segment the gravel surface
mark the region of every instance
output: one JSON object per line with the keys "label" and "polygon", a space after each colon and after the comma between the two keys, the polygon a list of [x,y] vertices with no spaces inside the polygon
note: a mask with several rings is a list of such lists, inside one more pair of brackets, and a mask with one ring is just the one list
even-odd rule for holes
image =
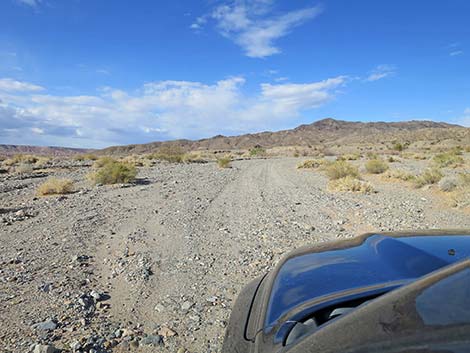
{"label": "gravel surface", "polygon": [[[236,294],[249,280],[266,272],[288,251],[302,245],[355,236],[363,232],[432,228],[470,228],[469,213],[447,207],[440,194],[426,189],[414,189],[402,182],[384,182],[378,177],[367,177],[378,192],[373,194],[333,193],[326,191],[327,179],[319,172],[294,168],[300,159],[237,160],[230,169],[220,169],[214,164],[161,164],[139,170],[139,180],[132,185],[90,187],[84,180],[89,168],[82,166],[64,168],[33,178],[0,176],[0,285],[0,352],[53,352],[55,348],[66,351],[87,352],[163,351],[168,352],[219,352],[224,332]],[[77,192],[65,196],[35,197],[35,189],[49,174],[76,180]],[[420,170],[419,162],[411,161],[407,169]]]}

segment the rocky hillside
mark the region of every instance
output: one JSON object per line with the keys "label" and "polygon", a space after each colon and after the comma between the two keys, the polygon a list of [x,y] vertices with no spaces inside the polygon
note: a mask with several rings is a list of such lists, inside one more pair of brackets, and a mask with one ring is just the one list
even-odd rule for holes
{"label": "rocky hillside", "polygon": [[230,150],[251,148],[258,145],[268,148],[283,146],[298,146],[346,144],[372,143],[372,144],[397,140],[402,142],[431,141],[440,141],[448,139],[470,143],[470,129],[457,125],[439,122],[425,121],[391,122],[354,122],[344,121],[328,118],[306,125],[302,125],[293,129],[274,132],[265,132],[235,136],[224,136],[220,135],[195,141],[187,140],[178,140],[167,142],[156,142],[152,143],[110,147],[103,150],[104,153],[113,154],[144,153],[153,152],[163,145],[169,145],[178,146],[187,150]]}
{"label": "rocky hillside", "polygon": [[0,156],[7,156],[17,154],[32,154],[36,155],[59,156],[66,156],[81,153],[89,152],[89,149],[81,149],[61,147],[43,146],[45,147],[39,146],[15,145],[6,145],[0,144]]}

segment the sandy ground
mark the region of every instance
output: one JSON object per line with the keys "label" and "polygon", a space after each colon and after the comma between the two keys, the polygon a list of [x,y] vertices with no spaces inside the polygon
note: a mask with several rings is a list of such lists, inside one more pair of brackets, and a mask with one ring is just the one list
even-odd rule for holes
{"label": "sandy ground", "polygon": [[[25,352],[33,350],[35,343],[49,344],[66,351],[125,351],[220,352],[226,324],[237,293],[249,280],[267,271],[287,252],[302,245],[354,236],[364,232],[434,228],[470,228],[469,213],[448,207],[440,194],[431,190],[415,189],[405,183],[382,182],[379,177],[368,177],[378,192],[373,194],[331,193],[326,190],[327,179],[319,172],[295,169],[299,159],[280,159],[236,161],[231,169],[220,169],[214,164],[162,164],[140,170],[138,183],[130,186],[92,187],[84,181],[89,168],[75,167],[52,173],[75,179],[78,192],[65,196],[35,198],[34,190],[44,178],[4,178],[0,184],[0,214],[4,219],[0,226],[0,352]],[[406,168],[420,168],[419,162],[414,162]],[[92,290],[98,293],[97,299],[91,295]],[[50,322],[52,327],[37,325]]]}

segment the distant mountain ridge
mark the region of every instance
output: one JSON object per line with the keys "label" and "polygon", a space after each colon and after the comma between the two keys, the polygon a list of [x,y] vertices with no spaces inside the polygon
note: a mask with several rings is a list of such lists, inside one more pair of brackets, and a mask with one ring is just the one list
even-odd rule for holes
{"label": "distant mountain ridge", "polygon": [[463,126],[441,122],[415,120],[400,122],[358,122],[339,120],[327,118],[308,124],[304,124],[292,129],[273,132],[268,131],[234,136],[227,136],[219,135],[198,140],[189,140],[185,139],[161,142],[156,142],[107,147],[101,150],[67,148],[63,147],[43,147],[12,145],[0,145],[0,154],[7,155],[18,153],[39,154],[61,156],[94,151],[100,154],[118,154],[149,153],[157,151],[161,146],[177,146],[187,150],[227,150],[248,149],[258,145],[267,148],[289,146],[310,146],[321,145],[326,146],[342,144],[381,143],[397,140],[401,142],[432,141],[437,141],[449,139],[462,140],[470,144],[470,129]]}
{"label": "distant mountain ridge", "polygon": [[36,155],[59,156],[67,156],[80,153],[84,153],[92,150],[91,149],[69,148],[65,147],[45,146],[39,146],[17,145],[10,145],[0,144],[0,155],[3,155],[7,156],[17,154],[32,154]]}
{"label": "distant mountain ridge", "polygon": [[459,125],[440,122],[414,120],[402,122],[356,122],[339,120],[327,118],[308,124],[301,125],[293,129],[270,132],[264,132],[234,136],[228,136],[218,135],[211,138],[196,140],[176,140],[172,141],[109,147],[99,151],[103,153],[116,154],[148,153],[156,151],[162,146],[177,146],[187,150],[226,150],[247,149],[258,145],[267,148],[287,146],[302,146],[342,144],[356,144],[365,142],[376,143],[397,140],[404,142],[423,141],[461,138],[470,140],[470,129]]}

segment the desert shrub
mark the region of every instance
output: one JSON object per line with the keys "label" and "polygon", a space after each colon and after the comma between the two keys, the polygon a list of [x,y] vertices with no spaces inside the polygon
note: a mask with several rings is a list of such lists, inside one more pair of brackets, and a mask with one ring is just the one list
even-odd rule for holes
{"label": "desert shrub", "polygon": [[388,180],[392,179],[406,181],[410,181],[414,179],[415,177],[414,175],[402,170],[394,169],[390,169],[388,170],[382,174],[382,179]]}
{"label": "desert shrub", "polygon": [[373,152],[367,152],[366,154],[366,158],[369,159],[376,160],[374,159],[379,159],[379,157],[377,153]]}
{"label": "desert shrub", "polygon": [[227,156],[219,158],[217,158],[217,165],[221,168],[230,168],[231,166],[231,158]]}
{"label": "desert shrub", "polygon": [[465,152],[469,153],[470,151],[470,145],[469,145],[464,148]]}
{"label": "desert shrub", "polygon": [[470,173],[466,172],[464,173],[460,173],[458,177],[459,181],[459,185],[464,186],[470,186]]}
{"label": "desert shrub", "polygon": [[439,167],[455,167],[463,163],[464,161],[462,157],[454,152],[445,152],[447,153],[442,153],[438,154],[433,157],[433,162]]}
{"label": "desert shrub", "polygon": [[414,181],[416,187],[422,187],[426,185],[435,184],[439,182],[442,179],[443,175],[441,171],[439,169],[435,168],[431,168],[426,170],[415,178]]}
{"label": "desert shrub", "polygon": [[417,153],[412,155],[412,158],[416,160],[427,160],[428,158],[429,157],[424,154],[421,154]]}
{"label": "desert shrub", "polygon": [[359,178],[359,173],[358,168],[351,164],[345,161],[336,161],[325,166],[325,170],[327,175],[329,179],[334,180],[350,176],[354,178]]}
{"label": "desert shrub", "polygon": [[400,162],[398,161],[401,161],[393,156],[389,156],[387,159],[388,162],[391,163]]}
{"label": "desert shrub", "polygon": [[37,162],[38,161],[38,157],[31,155],[17,154],[12,157],[3,161],[3,165],[8,166],[12,166],[17,165],[22,163],[25,164],[33,164]]}
{"label": "desert shrub", "polygon": [[458,180],[454,177],[444,177],[438,182],[438,186],[440,190],[446,192],[450,192],[456,189],[458,185]]}
{"label": "desert shrub", "polygon": [[266,153],[265,149],[260,146],[255,146],[249,150],[249,155],[253,157],[256,156],[266,155],[264,154]]}
{"label": "desert shrub", "polygon": [[398,151],[400,152],[404,150],[405,146],[402,144],[398,142],[395,142],[392,147],[393,150]]}
{"label": "desert shrub", "polygon": [[16,165],[15,169],[14,169],[16,173],[21,174],[28,174],[33,173],[34,170],[32,164],[22,163],[17,166]]}
{"label": "desert shrub", "polygon": [[198,152],[188,152],[190,153],[186,153],[183,157],[183,162],[188,163],[205,163],[206,161],[202,153]]}
{"label": "desert shrub", "polygon": [[168,145],[164,145],[159,148],[157,152],[150,155],[150,158],[162,161],[164,161],[172,163],[180,163],[184,162],[185,158],[185,153],[183,149],[181,147],[177,146]]}
{"label": "desert shrub", "polygon": [[51,159],[51,158],[43,156],[39,156],[36,161],[35,164],[37,167],[43,167],[47,165]]}
{"label": "desert shrub", "polygon": [[330,180],[328,184],[328,188],[332,191],[347,192],[352,192],[369,193],[375,191],[370,183],[356,178],[352,176],[348,175],[348,176],[337,179]]}
{"label": "desert shrub", "polygon": [[90,153],[87,153],[83,154],[79,154],[74,156],[74,160],[81,161],[87,161],[85,160],[94,161],[98,159],[98,157],[94,154]]}
{"label": "desert shrub", "polygon": [[50,195],[65,194],[73,192],[73,182],[69,179],[50,178],[38,187],[37,191],[37,195],[42,196]]}
{"label": "desert shrub", "polygon": [[455,189],[451,194],[451,199],[453,203],[453,206],[461,208],[465,208],[470,207],[470,173],[463,173],[458,176],[458,185]]}
{"label": "desert shrub", "polygon": [[365,163],[365,167],[367,172],[373,174],[380,174],[384,172],[389,168],[388,164],[384,161],[380,159],[372,159],[374,160],[370,160]]}
{"label": "desert shrub", "polygon": [[119,162],[114,160],[115,161],[108,162],[101,167],[95,172],[90,174],[89,178],[93,183],[98,184],[105,184],[128,183],[134,181],[137,174],[137,171],[134,165],[127,163],[123,162]]}
{"label": "desert shrub", "polygon": [[106,165],[106,164],[118,162],[113,158],[108,156],[103,156],[98,159],[93,163],[93,167],[96,168],[100,168]]}
{"label": "desert shrub", "polygon": [[311,160],[306,160],[298,164],[297,167],[299,169],[314,169],[319,167],[325,164],[325,161],[320,159],[315,159]]}
{"label": "desert shrub", "polygon": [[355,154],[345,154],[341,156],[338,157],[338,160],[350,161],[351,160],[356,160],[360,159],[361,155],[357,153],[353,153]]}

